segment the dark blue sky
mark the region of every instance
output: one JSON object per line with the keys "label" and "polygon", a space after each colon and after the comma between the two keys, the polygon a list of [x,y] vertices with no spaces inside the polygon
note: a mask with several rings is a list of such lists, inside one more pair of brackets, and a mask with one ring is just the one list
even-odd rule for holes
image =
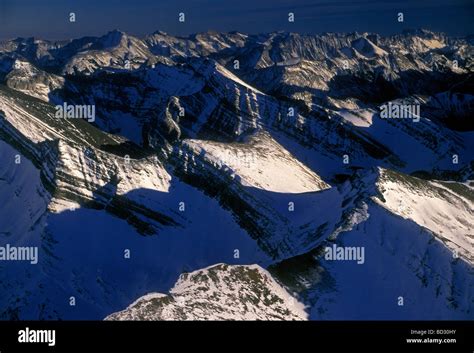
{"label": "dark blue sky", "polygon": [[[474,34],[474,0],[394,0],[382,1],[360,0],[170,0],[0,0],[0,39],[33,36],[40,38],[57,39],[75,38],[86,35],[101,35],[112,29],[120,29],[128,33],[139,35],[149,34],[157,30],[162,30],[171,34],[184,35],[208,30],[229,31],[235,30],[248,33],[256,33],[283,30],[305,33],[369,31],[384,34],[398,33],[407,28],[425,28],[454,35]],[[186,23],[178,23],[178,12],[186,12]],[[76,23],[69,23],[68,13],[72,11],[76,13]],[[295,12],[295,23],[288,23],[287,17],[288,12]],[[399,11],[404,13],[404,23],[398,23],[396,16]]]}

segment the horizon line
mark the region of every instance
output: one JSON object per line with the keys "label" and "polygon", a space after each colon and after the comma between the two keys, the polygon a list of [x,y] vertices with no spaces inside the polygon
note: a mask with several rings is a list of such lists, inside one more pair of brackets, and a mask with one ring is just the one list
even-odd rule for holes
{"label": "horizon line", "polygon": [[254,36],[274,34],[297,34],[303,36],[322,36],[332,34],[343,35],[360,34],[358,35],[370,34],[374,34],[384,38],[392,37],[398,35],[421,31],[425,31],[433,33],[433,34],[442,35],[452,38],[467,38],[473,36],[474,34],[471,33],[463,35],[451,35],[443,31],[436,31],[421,27],[416,28],[406,28],[391,34],[382,34],[372,31],[366,31],[360,32],[356,30],[354,31],[343,31],[339,32],[333,31],[329,31],[313,33],[308,32],[280,30],[264,32],[257,32],[253,33],[235,30],[225,31],[221,31],[210,29],[206,31],[200,31],[191,33],[187,35],[176,35],[159,29],[149,33],[140,35],[135,34],[115,28],[101,34],[93,35],[88,35],[58,39],[53,39],[44,37],[28,36],[21,36],[5,38],[0,37],[0,41],[12,41],[22,39],[26,39],[41,40],[51,42],[72,41],[84,38],[100,38],[114,32],[119,32],[138,39],[142,39],[157,34],[161,34],[177,38],[188,39],[201,34],[215,33],[218,34],[240,34],[250,36]]}

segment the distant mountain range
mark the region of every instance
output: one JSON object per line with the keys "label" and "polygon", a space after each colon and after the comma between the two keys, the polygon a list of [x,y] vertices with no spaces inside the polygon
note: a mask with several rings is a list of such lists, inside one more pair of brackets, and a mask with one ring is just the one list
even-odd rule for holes
{"label": "distant mountain range", "polygon": [[[455,38],[421,29],[387,37],[366,33],[307,35],[282,32],[256,35],[208,32],[180,38],[159,31],[140,39],[115,29],[103,36],[56,42],[24,37],[0,43],[0,245],[39,247],[39,263],[0,261],[0,319],[182,320],[467,319],[474,318],[474,79],[474,37]],[[364,262],[326,257],[326,248],[364,249]],[[58,117],[58,108],[67,107],[93,107],[94,119]],[[414,105],[420,114],[383,117],[380,113],[383,106],[396,107],[401,114]]]}

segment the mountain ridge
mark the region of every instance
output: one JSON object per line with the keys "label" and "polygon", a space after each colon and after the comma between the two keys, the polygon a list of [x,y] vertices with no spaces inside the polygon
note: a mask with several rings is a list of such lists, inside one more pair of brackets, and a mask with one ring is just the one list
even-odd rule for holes
{"label": "mountain ridge", "polygon": [[[218,319],[270,319],[334,319],[349,318],[464,319],[472,318],[473,202],[474,95],[472,85],[472,44],[468,38],[454,38],[429,31],[420,30],[389,36],[366,33],[308,35],[280,32],[255,35],[207,32],[183,38],[157,32],[141,39],[116,30],[99,37],[86,37],[59,43],[30,39],[0,41],[0,150],[1,220],[0,244],[36,244],[40,250],[39,271],[24,265],[0,264],[0,319],[80,319],[129,318],[136,305],[149,305],[147,293],[169,293],[184,273],[202,274],[215,266],[225,278],[232,278],[236,269],[258,271],[265,284],[251,276],[244,277],[245,287],[254,285],[275,294],[282,306],[261,306],[260,299],[240,317],[232,307],[232,301],[239,305],[237,289],[222,301],[211,293],[212,280],[201,294],[207,304],[195,311],[183,311],[173,304],[173,296],[167,296],[164,305],[140,319],[213,319],[211,307],[223,313]],[[326,260],[324,254],[326,245],[366,248],[365,263]],[[55,111],[64,104],[95,106],[94,120],[56,118]],[[421,114],[415,119],[384,119],[380,113],[382,105],[419,106]],[[281,289],[306,308],[292,314],[290,304],[275,293]],[[359,299],[370,297],[371,307],[353,308],[352,292]],[[186,300],[196,307],[199,298],[188,295]],[[407,300],[404,307],[396,304],[400,295]],[[67,304],[72,295],[77,302],[76,308]],[[16,222],[7,221],[17,211],[20,215]],[[438,314],[430,312],[430,306],[440,307]]]}

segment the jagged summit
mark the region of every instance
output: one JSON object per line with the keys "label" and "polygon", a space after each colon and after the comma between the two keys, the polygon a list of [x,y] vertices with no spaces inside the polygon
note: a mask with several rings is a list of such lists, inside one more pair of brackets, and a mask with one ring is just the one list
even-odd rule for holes
{"label": "jagged summit", "polygon": [[366,57],[371,58],[378,56],[387,56],[388,54],[386,51],[377,46],[365,36],[352,41],[351,46],[353,48],[360,54]]}
{"label": "jagged summit", "polygon": [[125,310],[108,316],[105,320],[304,320],[308,317],[303,306],[275,281],[268,272],[256,265],[246,266],[231,266],[224,264],[219,264],[214,266],[190,273],[182,274],[168,295],[157,293],[149,294],[137,300]]}

